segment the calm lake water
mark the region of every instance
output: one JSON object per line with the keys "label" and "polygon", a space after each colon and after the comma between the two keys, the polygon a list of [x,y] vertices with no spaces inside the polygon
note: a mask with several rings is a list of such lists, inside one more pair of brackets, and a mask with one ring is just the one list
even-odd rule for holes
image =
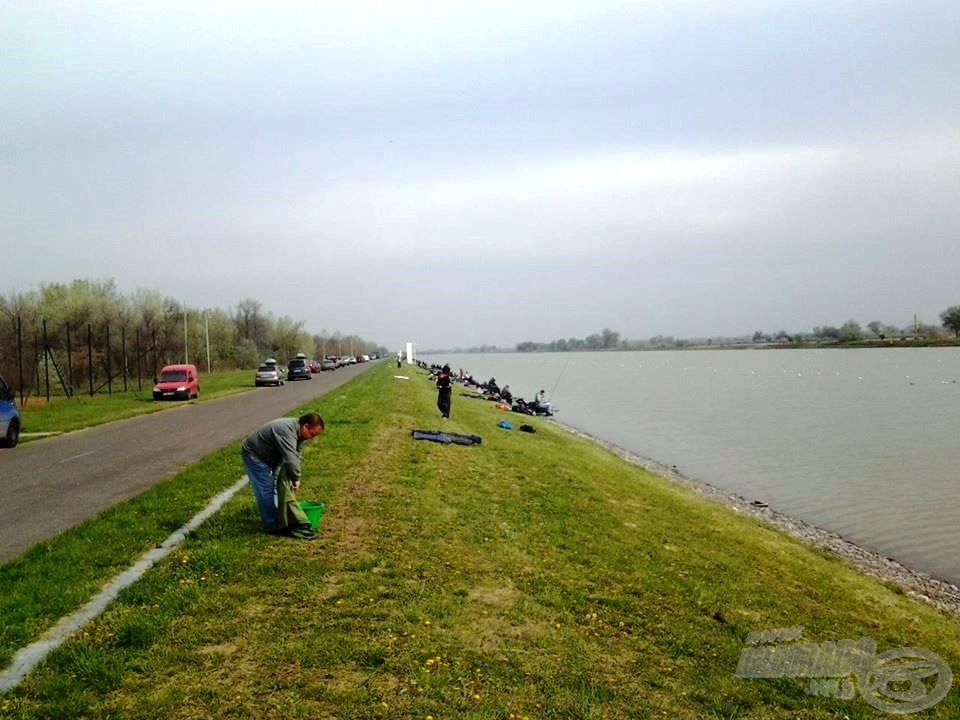
{"label": "calm lake water", "polygon": [[678,467],[682,473],[745,497],[762,500],[785,513],[839,533],[851,541],[938,576],[960,583],[960,392],[960,348],[920,348],[914,349],[705,351],[439,355],[422,357],[427,362],[443,361],[472,373],[479,381],[495,377],[500,385],[509,384],[514,394],[529,399],[540,387],[553,394],[559,420],[657,461]]}

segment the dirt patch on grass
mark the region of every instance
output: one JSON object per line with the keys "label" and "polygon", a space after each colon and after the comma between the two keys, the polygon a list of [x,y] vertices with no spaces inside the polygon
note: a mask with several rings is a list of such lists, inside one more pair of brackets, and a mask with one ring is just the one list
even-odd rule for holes
{"label": "dirt patch on grass", "polygon": [[350,516],[345,512],[338,516],[335,526],[330,529],[333,534],[332,539],[336,547],[336,552],[342,555],[348,555],[366,556],[372,554],[368,547],[370,539],[367,520],[363,517],[357,516]]}
{"label": "dirt patch on grass", "polygon": [[199,648],[198,652],[203,655],[220,656],[228,656],[237,651],[238,647],[236,643],[230,642],[225,642],[213,645],[209,645]]}
{"label": "dirt patch on grass", "polygon": [[517,590],[508,579],[501,585],[486,585],[478,586],[469,592],[468,600],[496,607],[509,607],[515,602],[517,594]]}
{"label": "dirt patch on grass", "polygon": [[239,612],[242,616],[250,618],[261,618],[271,610],[268,606],[262,603],[253,602],[242,605]]}
{"label": "dirt patch on grass", "polygon": [[332,599],[338,596],[342,587],[340,575],[334,574],[327,577],[323,585],[314,596],[317,601],[324,601]]}
{"label": "dirt patch on grass", "polygon": [[549,630],[549,626],[545,623],[535,621],[518,624],[513,623],[499,616],[481,615],[469,623],[460,634],[460,639],[466,647],[470,647],[486,654],[490,654],[500,651],[514,641],[527,641],[540,636]]}
{"label": "dirt patch on grass", "polygon": [[350,667],[343,667],[334,669],[320,676],[323,685],[333,692],[340,693],[352,691],[365,686],[370,679],[368,674],[363,672],[358,669]]}

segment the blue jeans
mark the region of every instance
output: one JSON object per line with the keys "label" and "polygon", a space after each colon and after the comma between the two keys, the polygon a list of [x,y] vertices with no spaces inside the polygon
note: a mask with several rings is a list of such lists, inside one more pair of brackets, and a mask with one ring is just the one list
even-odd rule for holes
{"label": "blue jeans", "polygon": [[247,476],[254,494],[262,521],[265,528],[268,532],[276,532],[278,528],[278,509],[277,474],[261,460],[245,451],[241,451],[242,458],[247,471]]}

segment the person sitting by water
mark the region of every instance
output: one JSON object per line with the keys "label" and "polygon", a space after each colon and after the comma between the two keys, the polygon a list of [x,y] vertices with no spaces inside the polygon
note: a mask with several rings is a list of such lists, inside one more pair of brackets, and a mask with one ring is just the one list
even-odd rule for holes
{"label": "person sitting by water", "polygon": [[500,391],[500,398],[503,402],[508,404],[512,404],[513,397],[508,385],[504,385],[504,386]]}
{"label": "person sitting by water", "polygon": [[551,414],[551,403],[547,398],[544,390],[542,388],[536,395],[533,402],[528,405],[536,412],[542,412],[547,414]]}

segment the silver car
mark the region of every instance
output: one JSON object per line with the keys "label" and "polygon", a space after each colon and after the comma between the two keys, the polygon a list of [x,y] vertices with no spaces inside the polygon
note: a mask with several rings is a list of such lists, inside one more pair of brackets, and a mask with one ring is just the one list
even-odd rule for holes
{"label": "silver car", "polygon": [[258,367],[255,379],[255,384],[257,387],[269,385],[280,386],[284,385],[284,377],[282,372],[276,364],[263,364]]}

